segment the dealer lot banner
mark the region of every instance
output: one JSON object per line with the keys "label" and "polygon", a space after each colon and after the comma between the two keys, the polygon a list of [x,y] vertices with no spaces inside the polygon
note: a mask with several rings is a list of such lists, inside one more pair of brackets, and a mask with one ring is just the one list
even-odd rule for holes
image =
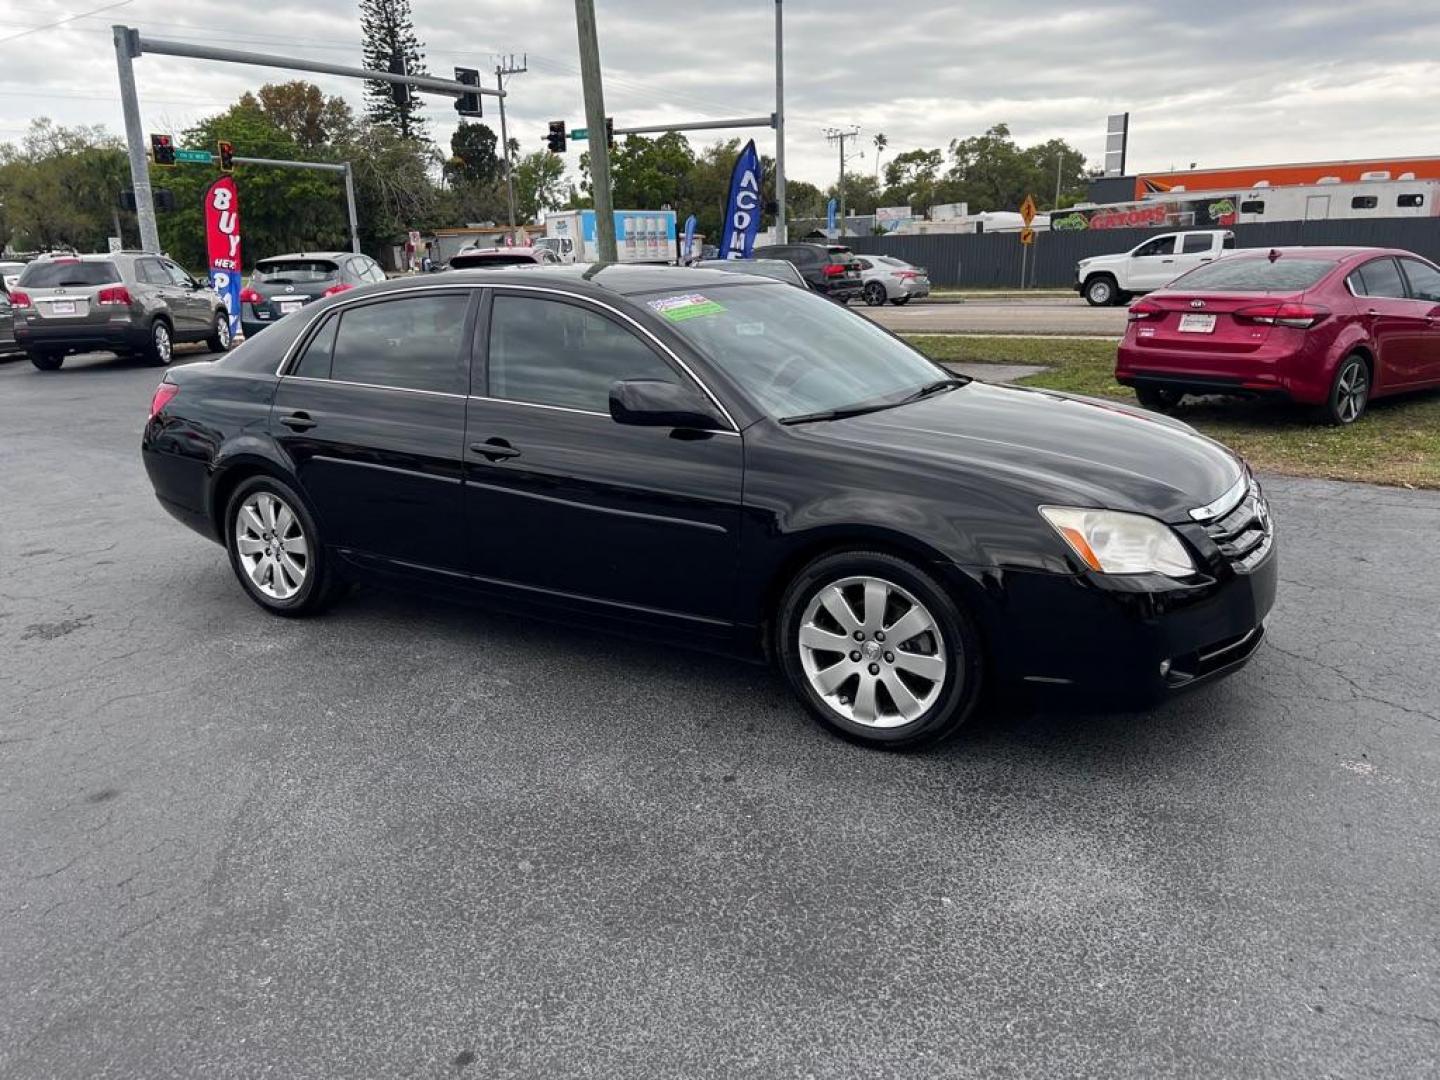
{"label": "dealer lot banner", "polygon": [[205,198],[205,224],[207,239],[208,268],[211,285],[224,301],[229,314],[232,337],[240,333],[241,243],[238,191],[233,177],[226,175],[215,181],[207,191]]}
{"label": "dealer lot banner", "polygon": [[738,156],[733,170],[729,197],[720,247],[720,257],[726,259],[746,259],[751,257],[761,218],[761,165],[755,144],[753,140],[747,143]]}

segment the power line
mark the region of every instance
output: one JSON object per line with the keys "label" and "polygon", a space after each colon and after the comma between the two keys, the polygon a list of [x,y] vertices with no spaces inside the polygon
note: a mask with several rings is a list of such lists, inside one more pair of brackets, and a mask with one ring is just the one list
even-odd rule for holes
{"label": "power line", "polygon": [[62,18],[47,24],[30,28],[0,39],[0,45],[38,32],[60,26],[70,22],[89,17],[105,11],[109,11],[130,4],[134,0],[119,0],[117,2],[84,12]]}

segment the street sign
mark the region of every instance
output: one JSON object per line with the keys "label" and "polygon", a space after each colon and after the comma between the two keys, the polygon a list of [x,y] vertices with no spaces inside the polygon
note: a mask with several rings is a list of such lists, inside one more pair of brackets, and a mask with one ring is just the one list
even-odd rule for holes
{"label": "street sign", "polygon": [[180,163],[212,164],[214,156],[209,150],[177,149],[174,153],[175,162]]}
{"label": "street sign", "polygon": [[1020,208],[1020,214],[1024,223],[1027,227],[1031,225],[1037,213],[1037,208],[1034,200],[1033,195],[1027,195]]}
{"label": "street sign", "polygon": [[1020,240],[1023,245],[1033,245],[1035,238],[1035,230],[1027,227],[1021,230],[1020,235]]}
{"label": "street sign", "polygon": [[107,238],[109,253],[119,253],[123,251],[123,241],[121,237],[111,236]]}
{"label": "street sign", "polygon": [[588,141],[588,128],[573,128],[570,133],[570,137],[572,141]]}

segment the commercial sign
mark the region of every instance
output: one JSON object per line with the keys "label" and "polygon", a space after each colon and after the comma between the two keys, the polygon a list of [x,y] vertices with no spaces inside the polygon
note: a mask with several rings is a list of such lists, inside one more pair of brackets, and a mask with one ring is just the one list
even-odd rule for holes
{"label": "commercial sign", "polygon": [[720,247],[720,257],[726,259],[751,258],[761,219],[761,165],[753,138],[742,149],[736,160],[732,173],[730,192]]}
{"label": "commercial sign", "polygon": [[232,337],[240,332],[241,239],[238,190],[234,178],[227,175],[213,182],[205,194],[205,222],[209,277],[213,288],[223,299],[229,314]]}
{"label": "commercial sign", "polygon": [[1121,228],[1200,228],[1233,226],[1237,219],[1235,199],[1229,197],[1185,198],[1146,200],[1142,202],[1057,211],[1051,215],[1050,225],[1051,231],[1076,231]]}
{"label": "commercial sign", "polygon": [[877,207],[875,211],[875,224],[887,232],[891,232],[914,219],[911,207],[907,205],[892,207]]}

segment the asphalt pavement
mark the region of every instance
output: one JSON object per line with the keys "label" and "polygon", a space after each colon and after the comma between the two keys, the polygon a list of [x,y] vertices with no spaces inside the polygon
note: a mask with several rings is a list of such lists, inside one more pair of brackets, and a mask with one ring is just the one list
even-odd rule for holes
{"label": "asphalt pavement", "polygon": [[903,306],[870,307],[858,302],[851,307],[893,331],[907,333],[966,333],[977,334],[1091,336],[1119,339],[1125,331],[1126,311],[1124,307],[1093,308],[1077,297],[1065,298],[1046,297],[1018,299],[967,298],[962,302],[912,301]]}
{"label": "asphalt pavement", "polygon": [[0,1077],[174,1077],[1412,1077],[1436,1075],[1440,1009],[1440,494],[1268,477],[1285,561],[1269,641],[1239,676],[1145,715],[994,715],[941,750],[898,756],[859,749],[822,734],[766,668],[366,589],[323,618],[289,622],[260,613],[231,578],[222,551],[169,519],[153,500],[136,445],[157,372],[92,358],[43,375],[22,361],[0,364]]}

